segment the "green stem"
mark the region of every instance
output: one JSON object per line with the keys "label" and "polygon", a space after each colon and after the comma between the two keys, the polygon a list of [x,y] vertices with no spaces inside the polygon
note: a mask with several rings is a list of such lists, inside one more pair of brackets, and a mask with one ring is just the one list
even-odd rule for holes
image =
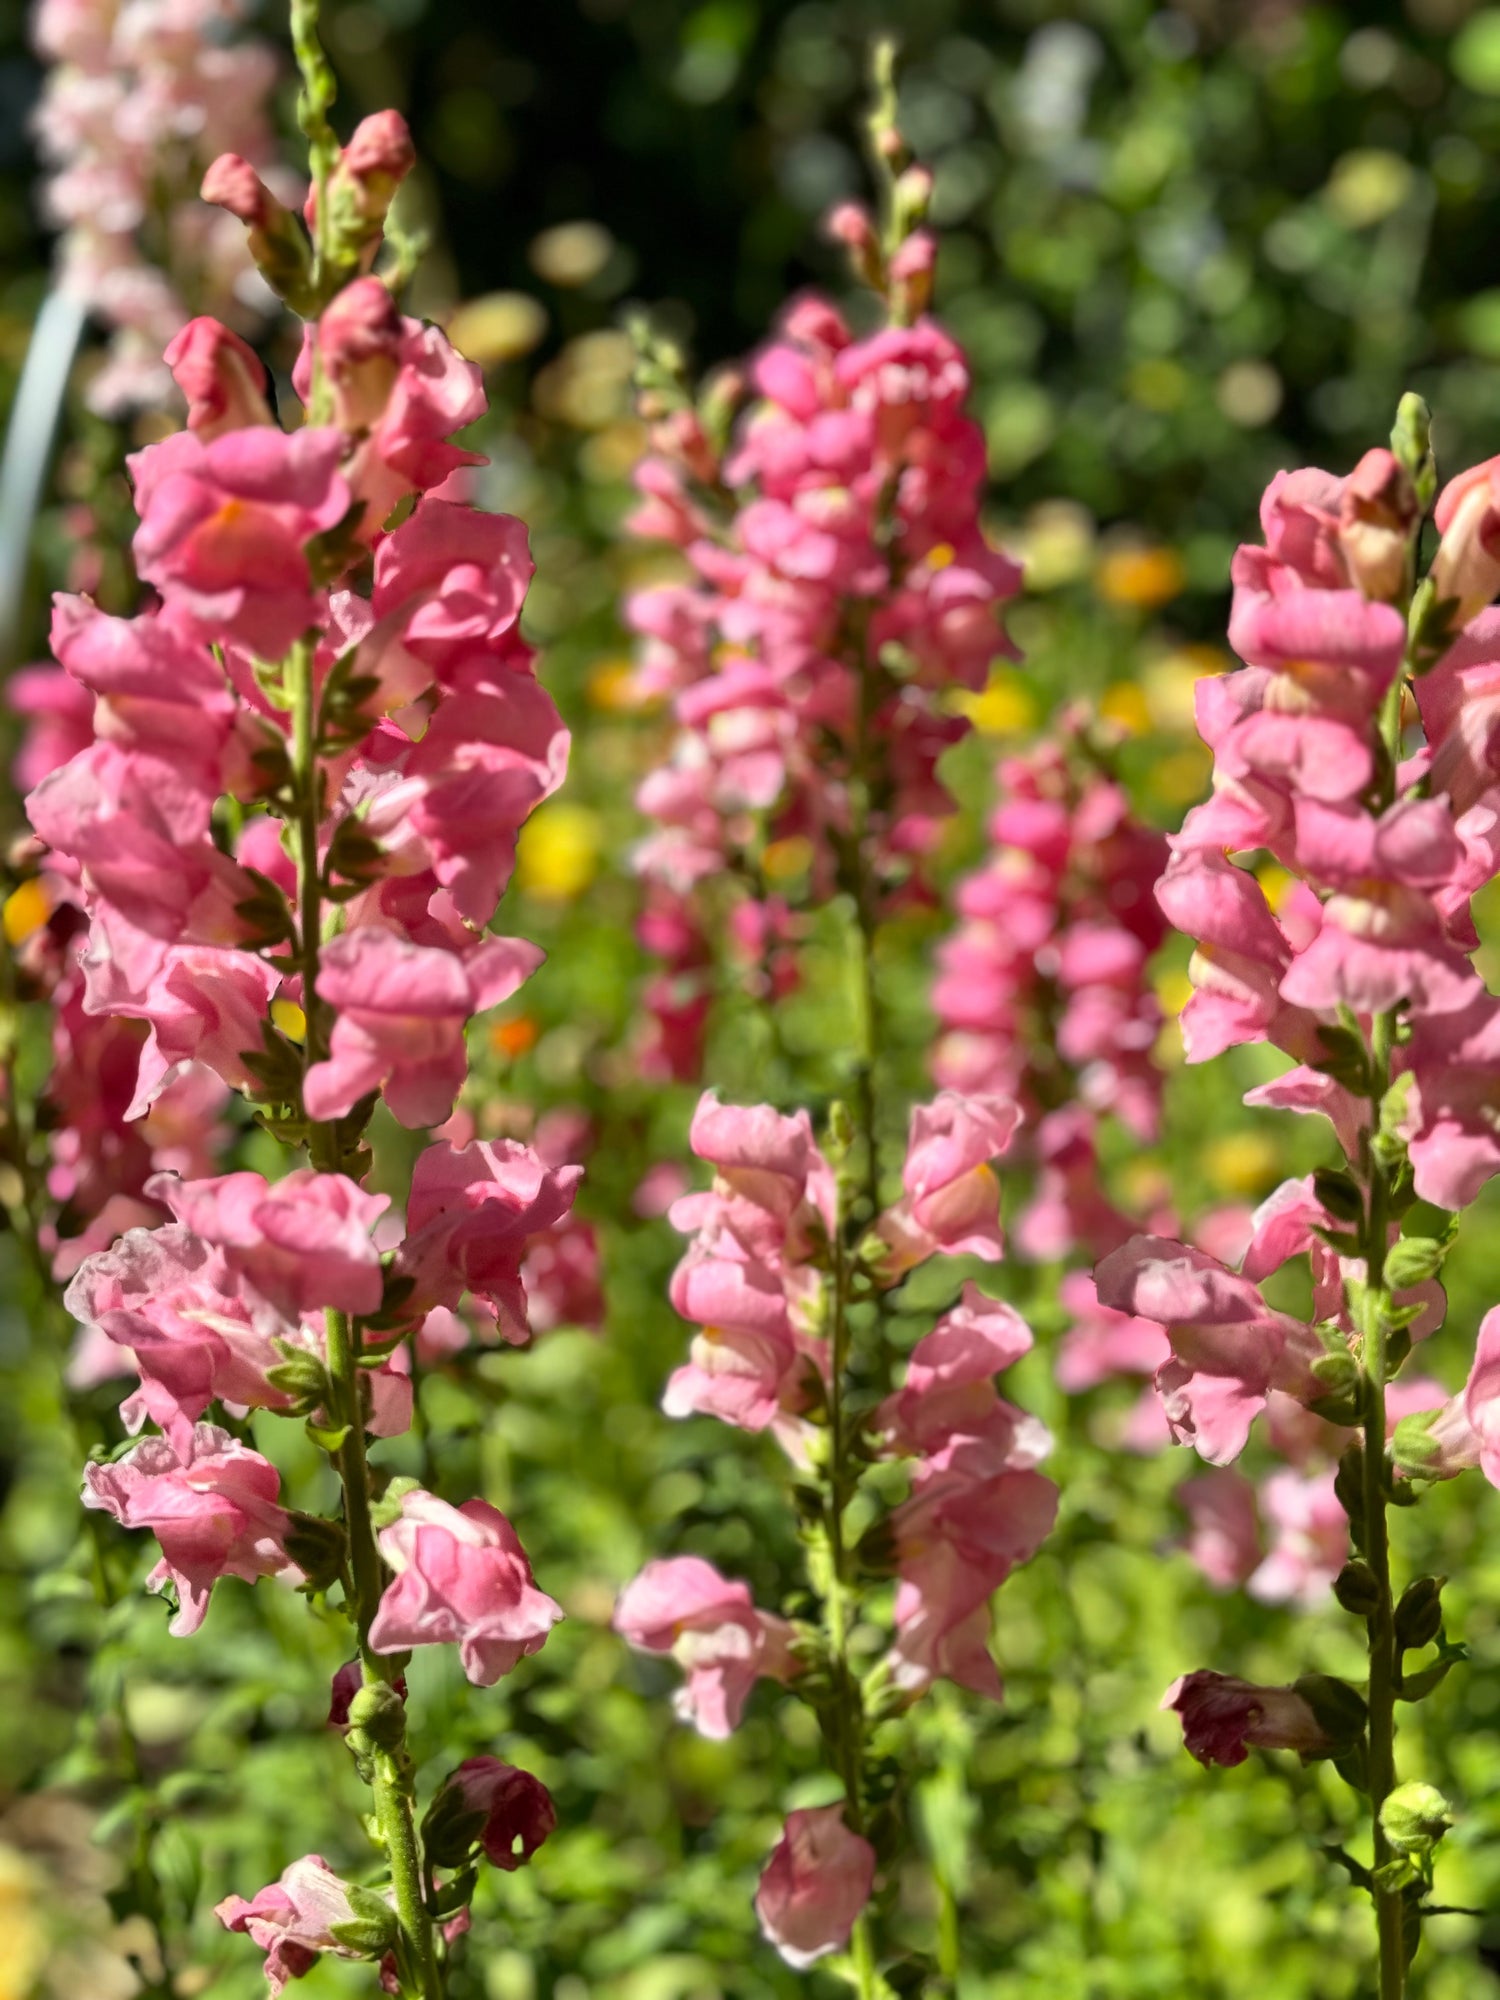
{"label": "green stem", "polygon": [[[326,1312],[326,1359],[331,1384],[329,1422],[344,1433],[333,1458],[341,1483],[351,1591],[348,1608],[357,1632],[364,1686],[389,1685],[397,1676],[391,1660],[371,1650],[369,1632],[383,1588],[383,1572],[372,1515],[360,1366],[361,1330],[348,1313]],[[304,1068],[326,1053],[322,1008],[317,996],[322,922],[322,886],[318,839],[322,810],[322,774],[319,762],[319,722],[312,641],[304,639],[293,650],[288,663],[292,700],[293,734],[292,761],[298,853],[300,918],[299,961],[303,982]],[[390,1867],[395,1907],[405,1947],[401,1956],[414,1982],[416,2000],[442,2000],[443,1986],[423,1884],[423,1870],[415,1823],[410,1772],[403,1736],[375,1753],[370,1765],[376,1825]],[[308,1157],[321,1171],[339,1171],[341,1160],[339,1134],[333,1124],[310,1122],[307,1128]]]}
{"label": "green stem", "polygon": [[[1367,1214],[1363,1247],[1366,1272],[1364,1331],[1365,1413],[1362,1469],[1365,1557],[1376,1583],[1377,1602],[1367,1621],[1369,1644],[1368,1722],[1369,1744],[1369,1788],[1374,1860],[1377,1871],[1394,1857],[1379,1819],[1384,1801],[1395,1787],[1395,1706],[1399,1661],[1396,1639],[1387,1509],[1386,1438],[1387,1330],[1391,1298],[1385,1282],[1390,1190],[1388,1172],[1372,1156],[1369,1168]],[[1372,1891],[1377,1921],[1381,2000],[1403,2000],[1406,1985],[1402,1894],[1376,1885]],[[1373,1129],[1378,1130],[1381,1102],[1388,1087],[1394,1019],[1382,1014],[1373,1023],[1371,1093]]]}

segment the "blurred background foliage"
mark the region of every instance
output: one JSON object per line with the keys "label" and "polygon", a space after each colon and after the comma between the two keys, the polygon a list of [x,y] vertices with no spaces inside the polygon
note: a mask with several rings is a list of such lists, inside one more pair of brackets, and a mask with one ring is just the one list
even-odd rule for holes
{"label": "blurred background foliage", "polygon": [[[871,31],[900,33],[904,128],[937,170],[938,312],[969,347],[994,480],[991,529],[1028,559],[1028,592],[1011,621],[1026,660],[995,673],[952,774],[965,805],[946,858],[955,874],[979,854],[995,754],[1030,740],[1064,701],[1087,696],[1125,732],[1121,763],[1143,813],[1170,827],[1207,783],[1191,720],[1194,679],[1221,666],[1228,558],[1279,465],[1347,466],[1385,433],[1402,387],[1428,396],[1449,470],[1500,448],[1500,13],[1451,0],[1318,8],[1281,0],[1055,6],[1018,0],[548,0],[352,0],[325,13],[346,119],[389,102],[408,111],[425,164],[413,201],[434,237],[416,299],[487,372],[494,404],[481,498],[532,523],[538,571],[527,620],[576,735],[571,785],[529,828],[504,922],[552,954],[515,1005],[475,1033],[471,1101],[482,1132],[524,1131],[533,1108],[582,1107],[596,1135],[584,1205],[603,1233],[611,1314],[603,1337],[563,1329],[524,1355],[479,1353],[422,1383],[423,1431],[381,1453],[455,1498],[479,1490],[514,1514],[542,1581],[571,1614],[542,1654],[488,1694],[465,1690],[452,1663],[419,1654],[411,1675],[418,1754],[442,1764],[488,1749],[537,1771],[556,1791],[563,1826],[525,1873],[487,1878],[454,2000],[767,2000],[805,1985],[755,1940],[749,1892],[784,1808],[818,1796],[807,1712],[763,1684],[737,1737],[708,1745],[671,1722],[672,1669],[629,1657],[606,1629],[614,1589],[650,1554],[700,1551],[774,1600],[797,1563],[772,1447],[656,1411],[685,1335],[663,1301],[677,1240],[633,1205],[647,1166],[683,1156],[693,1091],[642,1082],[632,1060],[634,782],[665,744],[665,723],[628,705],[618,599],[663,561],[618,535],[638,449],[623,311],[644,302],[708,365],[753,349],[789,291],[843,280],[817,218],[861,182],[857,121]],[[1348,1832],[1351,1800],[1325,1767],[1201,1772],[1155,1704],[1173,1676],[1200,1663],[1266,1680],[1361,1670],[1351,1623],[1213,1595],[1180,1551],[1185,1454],[1134,1459],[1117,1447],[1133,1388],[1063,1400],[1041,1350],[1020,1368],[1014,1394],[1055,1426],[1065,1513],[1055,1538],[997,1601],[1004,1709],[941,1689],[920,1710],[915,1781],[925,1862],[902,1887],[900,1933],[919,1949],[956,1922],[967,2000],[1350,2000],[1367,1990],[1368,1915],[1319,1848]],[[146,1551],[95,1517],[79,1541],[77,1461],[113,1421],[106,1391],[70,1408],[58,1389],[67,1328],[13,1256],[0,1299],[0,2000],[160,1991],[154,1923],[172,1939],[174,1993],[248,2000],[263,1988],[255,1956],[208,1914],[309,1848],[355,1865],[359,1785],[322,1715],[343,1642],[283,1592],[222,1585],[202,1637],[183,1645],[139,1588]],[[1463,1813],[1438,1877],[1446,1901],[1479,1912],[1434,1922],[1416,1983],[1425,2000],[1500,1995],[1500,1502],[1472,1475],[1396,1521],[1402,1566],[1450,1573],[1451,1627],[1475,1653],[1432,1702],[1403,1716],[1404,1766],[1451,1791]],[[1134,1204],[1252,1202],[1321,1158],[1318,1132],[1240,1107],[1262,1053],[1184,1073],[1168,1028],[1169,1134],[1162,1148],[1121,1147],[1109,1170]],[[824,948],[774,1039],[753,1001],[725,994],[709,1067],[728,1095],[828,1101],[847,1022],[837,951]],[[18,3],[0,9],[0,391],[8,400],[47,277],[24,120],[38,81]],[[102,502],[104,583],[124,594],[122,440],[73,412],[36,548],[29,647],[70,550],[72,496]],[[1455,1386],[1496,1285],[1492,1207],[1473,1217],[1451,1266],[1452,1317],[1423,1364]],[[921,1087],[932,919],[903,931],[881,961],[902,1079]],[[313,1452],[264,1419],[256,1427],[302,1504],[326,1503]],[[1006,1270],[1002,1282],[1046,1334],[1057,1323],[1045,1273]],[[305,1981],[308,2000],[361,1990],[364,1972],[329,1963]],[[1183,999],[1185,952],[1164,953],[1158,980],[1169,1010]],[[248,1129],[239,1157],[268,1164]]]}

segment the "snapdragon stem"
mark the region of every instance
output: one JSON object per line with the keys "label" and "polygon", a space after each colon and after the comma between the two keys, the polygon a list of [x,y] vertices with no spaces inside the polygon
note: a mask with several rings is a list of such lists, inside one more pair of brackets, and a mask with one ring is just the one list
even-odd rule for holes
{"label": "snapdragon stem", "polygon": [[[1377,1871],[1394,1858],[1379,1817],[1385,1800],[1395,1786],[1395,1703],[1399,1669],[1387,1512],[1386,1436],[1387,1334],[1392,1298],[1385,1280],[1390,1188],[1388,1169],[1370,1152],[1362,1249],[1366,1279],[1363,1314],[1365,1397],[1362,1478],[1365,1557],[1375,1581],[1377,1601],[1367,1620],[1369,1644],[1368,1719],[1370,1803],[1374,1864]],[[1377,1880],[1372,1889],[1377,1921],[1380,2000],[1403,2000],[1406,1984],[1402,1891],[1383,1888]],[[1373,1133],[1378,1132],[1382,1101],[1389,1086],[1394,1019],[1388,1013],[1376,1017],[1372,1026],[1370,1092]]]}
{"label": "snapdragon stem", "polygon": [[[350,1588],[348,1610],[357,1632],[363,1685],[390,1685],[397,1675],[389,1659],[372,1651],[368,1635],[382,1593],[382,1566],[373,1523],[360,1376],[360,1329],[346,1312],[326,1311],[326,1359],[331,1388],[328,1424],[342,1435],[333,1455],[342,1490]],[[322,808],[318,705],[313,642],[300,640],[287,660],[293,725],[292,768],[297,836],[300,933],[298,959],[303,981],[304,1069],[327,1052],[321,1008],[317,993],[322,924],[322,881],[318,839]],[[442,2000],[443,1982],[437,1962],[415,1825],[410,1770],[401,1729],[393,1742],[376,1745],[368,1764],[377,1826],[390,1868],[395,1909],[403,1940],[401,1977],[417,2000]],[[310,1121],[307,1126],[308,1157],[321,1172],[339,1172],[342,1155],[335,1125]]]}

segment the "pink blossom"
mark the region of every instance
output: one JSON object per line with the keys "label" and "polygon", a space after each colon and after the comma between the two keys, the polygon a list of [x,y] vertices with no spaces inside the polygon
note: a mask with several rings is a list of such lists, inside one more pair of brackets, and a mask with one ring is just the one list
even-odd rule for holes
{"label": "pink blossom", "polygon": [[439,674],[476,654],[500,654],[513,636],[534,568],[525,524],[509,516],[484,514],[445,500],[427,499],[381,543],[376,553],[373,604],[378,619],[398,619],[402,645]]}
{"label": "pink blossom", "polygon": [[268,377],[252,349],[230,329],[212,317],[198,317],[185,325],[168,346],[163,357],[188,405],[188,429],[208,442],[226,433],[254,425],[270,425],[275,421],[264,397]]}
{"label": "pink blossom", "polygon": [[277,1501],[281,1479],[274,1466],[221,1429],[202,1422],[193,1429],[190,1447],[180,1454],[166,1438],[146,1437],[113,1462],[89,1464],[84,1473],[83,1505],[109,1513],[125,1527],[154,1529],[163,1555],[148,1579],[148,1588],[158,1592],[170,1583],[177,1591],[179,1608],[169,1627],[174,1636],[188,1636],[202,1625],[214,1580],[227,1575],[249,1581],[293,1569],[284,1546],[289,1520]]}
{"label": "pink blossom", "polygon": [[903,1272],[938,1251],[953,1255],[972,1254],[992,1261],[1001,1255],[998,1183],[989,1162],[1006,1149],[1019,1117],[1013,1101],[999,1096],[969,1097],[945,1089],[930,1105],[913,1108],[903,1175],[904,1200],[880,1219],[877,1231],[889,1248],[888,1270]]}
{"label": "pink blossom", "polygon": [[576,1166],[546,1167],[532,1150],[512,1140],[492,1143],[474,1142],[461,1148],[440,1144],[426,1148],[414,1165],[407,1211],[407,1236],[397,1258],[397,1272],[414,1280],[412,1312],[455,1307],[467,1293],[497,1318],[504,1338],[524,1342],[529,1326],[521,1269],[535,1239],[557,1226],[568,1213],[583,1170]]}
{"label": "pink blossom", "polygon": [[1176,1681],[1163,1698],[1161,1708],[1180,1714],[1188,1752],[1205,1765],[1235,1766],[1245,1761],[1249,1748],[1295,1750],[1305,1755],[1323,1752],[1332,1746],[1308,1702],[1294,1687],[1267,1687],[1200,1669]]}
{"label": "pink blossom", "polygon": [[868,1841],[848,1828],[841,1805],[792,1811],[762,1874],[754,1905],[763,1933],[787,1963],[800,1971],[830,1953],[845,1949],[854,1924],[868,1902],[874,1883],[876,1856]]}
{"label": "pink blossom", "polygon": [[1308,1477],[1286,1467],[1272,1474],[1260,1487],[1260,1510],[1272,1537],[1269,1552],[1250,1577],[1247,1585],[1250,1595],[1266,1603],[1295,1603],[1304,1608],[1319,1606],[1348,1554],[1348,1519],[1334,1492],[1334,1476],[1331,1471]]}
{"label": "pink blossom", "polygon": [[500,1511],[479,1498],[455,1508],[419,1489],[402,1497],[400,1519],[378,1533],[380,1551],[395,1578],[384,1592],[370,1630],[370,1643],[376,1652],[392,1653],[423,1645],[457,1643],[466,1676],[477,1685],[488,1687],[540,1648],[553,1624],[563,1615],[559,1606],[534,1586],[531,1569],[513,1527]]}
{"label": "pink blossom", "polygon": [[535,1776],[489,1755],[465,1759],[442,1783],[437,1799],[450,1799],[464,1815],[482,1815],[482,1826],[476,1837],[490,1863],[508,1873],[526,1864],[556,1828],[557,1814],[548,1789]]}
{"label": "pink blossom", "polygon": [[477,946],[466,959],[446,950],[413,944],[389,931],[364,926],[334,939],[321,953],[318,996],[336,1015],[327,1059],[311,1066],[304,1077],[304,1104],[309,1116],[323,1121],[344,1115],[368,1092],[381,1088],[394,1117],[412,1128],[438,1124],[448,1115],[467,1070],[464,1031],[469,1016],[509,998],[542,961],[541,950],[523,941],[492,936]]}
{"label": "pink blossom", "polygon": [[308,428],[288,436],[278,429],[258,426],[227,433],[208,443],[186,431],[136,453],[130,461],[141,522],[134,544],[139,571],[209,637],[227,633],[267,659],[277,659],[319,618],[306,545],[342,520],[350,505],[349,489],[338,468],[344,440],[335,429]]}
{"label": "pink blossom", "polygon": [[232,1894],[217,1905],[214,1913],[227,1929],[247,1934],[266,1954],[264,1969],[271,1995],[279,1995],[290,1980],[303,1978],[324,1951],[346,1959],[363,1955],[339,1943],[333,1933],[341,1926],[356,1921],[349,1885],[336,1875],[320,1855],[310,1854],[290,1864],[276,1883],[261,1890],[252,1900]]}
{"label": "pink blossom", "polygon": [[1217,1468],[1187,1481],[1177,1489],[1176,1498],[1190,1518],[1191,1532],[1184,1549],[1214,1590],[1228,1591],[1243,1585],[1262,1563],[1262,1547],[1255,1486],[1238,1471]]}
{"label": "pink blossom", "polygon": [[1055,1369],[1058,1385],[1069,1394],[1078,1394],[1118,1375],[1154,1375],[1169,1360],[1172,1347],[1157,1321],[1120,1312],[1101,1304],[1093,1277],[1083,1272],[1070,1272],[1062,1278],[1058,1294],[1072,1319],[1059,1347]]}
{"label": "pink blossom", "polygon": [[676,1712],[708,1739],[726,1738],[737,1726],[756,1678],[789,1679],[796,1670],[790,1648],[792,1628],[785,1620],[755,1608],[747,1585],[728,1580],[702,1558],[687,1556],[650,1562],[620,1594],[613,1617],[614,1629],[637,1650],[671,1654],[687,1676],[675,1699]]}
{"label": "pink blossom", "polygon": [[1172,1344],[1172,1358],[1158,1370],[1157,1383],[1175,1437],[1192,1443],[1209,1463],[1226,1464],[1242,1451],[1251,1423],[1274,1386],[1307,1401],[1322,1393],[1310,1366],[1322,1349],[1310,1327],[1268,1307],[1255,1287],[1201,1251],[1157,1237],[1137,1236],[1102,1261],[1095,1273],[1102,1304],[1160,1323]]}
{"label": "pink blossom", "polygon": [[228,1267],[284,1313],[294,1315],[329,1308],[354,1314],[370,1314],[379,1310],[383,1286],[379,1255],[369,1232],[389,1198],[367,1192],[342,1175],[299,1167],[272,1184],[256,1173],[240,1172],[213,1179],[182,1181],[171,1175],[157,1175],[147,1190],[201,1239],[220,1248]]}

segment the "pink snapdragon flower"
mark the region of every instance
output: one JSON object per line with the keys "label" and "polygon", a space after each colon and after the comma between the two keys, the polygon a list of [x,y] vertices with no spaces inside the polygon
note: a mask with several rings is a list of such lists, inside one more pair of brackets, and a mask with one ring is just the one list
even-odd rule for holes
{"label": "pink snapdragon flower", "polygon": [[904,1199],[880,1218],[876,1231],[888,1248],[887,1271],[894,1277],[939,1252],[953,1255],[972,1254],[993,1262],[1002,1255],[998,1184],[990,1162],[1006,1150],[1020,1115],[1014,1102],[1002,1096],[968,1096],[945,1089],[930,1105],[914,1107],[911,1117],[906,1161],[902,1172]]}
{"label": "pink snapdragon flower", "polygon": [[761,1676],[785,1682],[797,1670],[790,1648],[792,1629],[786,1620],[756,1609],[747,1585],[728,1580],[702,1558],[687,1556],[650,1562],[619,1596],[612,1622],[615,1630],[638,1651],[670,1653],[687,1676],[673,1703],[679,1716],[711,1740],[727,1737],[737,1726],[753,1684]]}
{"label": "pink snapdragon flower", "polygon": [[523,1267],[535,1244],[566,1219],[583,1170],[576,1165],[547,1166],[534,1151],[512,1140],[455,1147],[439,1143],[424,1150],[414,1166],[407,1210],[407,1235],[395,1262],[398,1273],[415,1281],[410,1310],[454,1309],[466,1293],[498,1322],[502,1338],[520,1344],[530,1335]]}
{"label": "pink snapdragon flower", "polygon": [[233,1894],[216,1905],[215,1914],[226,1929],[246,1934],[266,1953],[264,1968],[271,1996],[279,1996],[289,1981],[305,1977],[323,1952],[350,1959],[364,1955],[338,1942],[333,1932],[356,1920],[349,1887],[318,1854],[310,1854],[288,1865],[277,1882],[266,1887],[250,1900]]}
{"label": "pink snapdragon flower", "polygon": [[764,1869],[754,1903],[763,1934],[788,1964],[801,1971],[826,1955],[846,1948],[852,1928],[868,1901],[873,1888],[877,1856],[868,1841],[848,1828],[842,1805],[797,1810],[789,1814],[780,1839]]}
{"label": "pink snapdragon flower", "polygon": [[206,636],[226,634],[268,659],[276,659],[321,616],[306,550],[312,539],[336,527],[349,511],[352,496],[340,468],[344,439],[332,428],[308,428],[288,436],[275,428],[256,425],[205,441],[187,431],[136,453],[129,461],[141,520],[134,547],[141,575]]}
{"label": "pink snapdragon flower", "polygon": [[373,1224],[388,1205],[388,1196],[369,1193],[344,1176],[300,1167],[273,1184],[257,1173],[241,1172],[207,1180],[185,1181],[159,1174],[147,1187],[196,1237],[219,1248],[229,1269],[282,1312],[292,1316],[326,1308],[353,1314],[372,1314],[380,1308],[383,1287],[380,1258],[371,1235]]}
{"label": "pink snapdragon flower", "polygon": [[387,930],[363,927],[336,937],[322,952],[318,984],[319,1000],[337,1013],[327,1059],[308,1068],[302,1098],[309,1115],[322,1121],[344,1115],[366,1094],[379,1088],[395,1118],[413,1128],[439,1124],[447,1117],[468,1070],[464,1036],[468,1018],[509,998],[542,961],[541,949],[521,940],[492,937],[477,945],[466,958],[440,948],[415,944]]}
{"label": "pink snapdragon flower", "polygon": [[188,1636],[203,1623],[214,1581],[227,1575],[250,1581],[295,1570],[284,1546],[290,1518],[277,1502],[281,1476],[267,1460],[212,1424],[195,1425],[188,1448],[179,1454],[166,1438],[146,1437],[113,1463],[92,1463],[85,1469],[83,1505],[111,1514],[124,1527],[153,1529],[163,1554],[147,1581],[156,1592],[171,1584],[178,1594],[179,1608],[169,1628],[175,1636]]}
{"label": "pink snapdragon flower", "polygon": [[1323,1394],[1310,1364],[1324,1351],[1311,1327],[1267,1306],[1256,1287],[1203,1252],[1159,1237],[1137,1236],[1104,1259],[1095,1272],[1100,1301],[1107,1307],[1156,1322],[1166,1331],[1173,1355],[1158,1371],[1156,1381],[1175,1438],[1192,1442],[1209,1463],[1226,1464],[1242,1451],[1251,1424],[1274,1387],[1307,1402]]}
{"label": "pink snapdragon flower", "polygon": [[563,1615],[559,1605],[535,1587],[529,1562],[508,1519],[489,1503],[475,1498],[456,1508],[419,1489],[402,1497],[400,1519],[379,1533],[379,1548],[395,1579],[385,1590],[370,1631],[370,1644],[377,1652],[392,1653],[423,1645],[457,1643],[465,1673],[474,1684],[488,1687],[541,1647],[553,1624]]}
{"label": "pink snapdragon flower", "polygon": [[445,1803],[465,1815],[482,1816],[477,1839],[491,1865],[511,1873],[528,1862],[557,1826],[556,1810],[546,1786],[529,1773],[488,1755],[466,1759],[443,1781],[434,1805]]}

